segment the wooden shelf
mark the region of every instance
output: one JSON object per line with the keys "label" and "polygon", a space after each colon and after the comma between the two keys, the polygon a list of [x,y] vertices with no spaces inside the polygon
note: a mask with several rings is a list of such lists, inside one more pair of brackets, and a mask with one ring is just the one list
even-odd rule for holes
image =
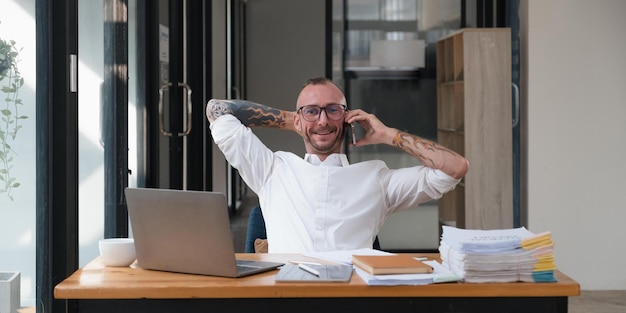
{"label": "wooden shelf", "polygon": [[457,227],[481,229],[509,228],[513,226],[512,144],[510,28],[490,28],[488,29],[463,29],[437,42],[437,84],[438,100],[437,109],[438,139],[439,143],[465,156],[469,160],[470,168],[462,183],[439,200],[440,221],[453,222]]}

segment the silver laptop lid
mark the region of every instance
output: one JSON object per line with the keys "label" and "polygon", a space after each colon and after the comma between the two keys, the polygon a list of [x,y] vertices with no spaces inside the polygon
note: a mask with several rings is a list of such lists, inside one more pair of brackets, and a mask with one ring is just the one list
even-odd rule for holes
{"label": "silver laptop lid", "polygon": [[136,251],[138,265],[143,268],[166,271],[232,277],[237,277],[237,269],[225,194],[214,192],[189,191],[143,188],[126,188],[125,192]]}

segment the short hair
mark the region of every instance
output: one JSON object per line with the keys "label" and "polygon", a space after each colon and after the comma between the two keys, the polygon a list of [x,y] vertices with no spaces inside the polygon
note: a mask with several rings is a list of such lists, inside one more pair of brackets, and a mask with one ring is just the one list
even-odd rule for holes
{"label": "short hair", "polygon": [[325,77],[317,77],[316,78],[312,78],[308,79],[303,85],[302,88],[303,90],[306,86],[313,85],[319,85],[332,84],[336,86],[333,81]]}
{"label": "short hair", "polygon": [[[312,85],[329,85],[333,86],[339,90],[339,91],[342,95],[344,100],[343,99],[344,103],[346,101],[345,96],[342,91],[341,88],[330,79],[325,77],[318,77],[314,78],[311,78],[306,81],[303,85],[299,95],[298,94],[298,99],[299,99],[302,93],[302,92],[307,86]],[[296,103],[296,107],[298,107],[297,102]]]}

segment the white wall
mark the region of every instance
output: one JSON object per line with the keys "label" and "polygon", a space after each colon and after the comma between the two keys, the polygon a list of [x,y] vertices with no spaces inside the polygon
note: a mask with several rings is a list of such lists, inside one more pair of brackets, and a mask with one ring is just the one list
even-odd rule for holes
{"label": "white wall", "polygon": [[579,282],[582,289],[626,289],[626,226],[626,180],[626,52],[626,18],[626,0],[556,0],[530,1],[522,0],[521,4],[522,46],[522,96],[525,155],[522,172],[527,176],[527,197],[523,198],[527,205],[529,230],[536,232],[551,230],[555,243],[555,261],[559,269]]}

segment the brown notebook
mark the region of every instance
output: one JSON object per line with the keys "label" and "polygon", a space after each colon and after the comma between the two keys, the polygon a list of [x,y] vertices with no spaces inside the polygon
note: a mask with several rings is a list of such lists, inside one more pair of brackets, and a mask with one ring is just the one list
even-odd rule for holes
{"label": "brown notebook", "polygon": [[377,275],[382,274],[417,274],[432,273],[433,268],[427,264],[415,259],[409,255],[397,254],[399,255],[352,255],[352,263],[356,266],[371,274]]}

